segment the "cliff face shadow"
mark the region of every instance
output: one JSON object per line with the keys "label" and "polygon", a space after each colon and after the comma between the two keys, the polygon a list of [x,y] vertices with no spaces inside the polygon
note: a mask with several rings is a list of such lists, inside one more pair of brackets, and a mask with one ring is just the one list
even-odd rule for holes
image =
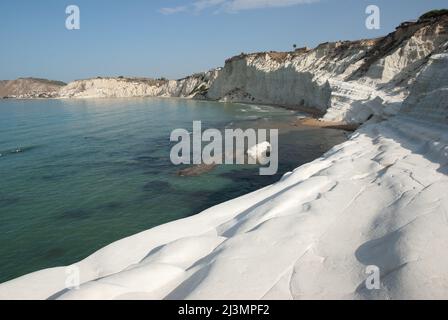
{"label": "cliff face shadow", "polygon": [[[310,113],[321,114],[321,110],[317,106],[327,107],[330,101],[331,95],[331,89],[328,81],[322,85],[318,85],[313,79],[313,74],[308,71],[298,71],[292,66],[290,66],[268,72],[261,71],[254,66],[245,65],[237,69],[243,69],[244,76],[238,78],[233,63],[228,63],[209,89],[206,97],[212,100],[229,99],[233,102],[252,103],[260,103],[272,105],[279,105],[295,109],[300,107],[307,108]],[[298,101],[292,105],[291,101]]]}
{"label": "cliff face shadow", "polygon": [[[381,288],[384,289],[384,281],[388,275],[401,268],[404,263],[400,253],[399,245],[401,234],[399,229],[380,238],[366,242],[360,246],[358,248],[355,252],[356,259],[366,267],[369,266],[374,266],[378,267],[380,274]],[[384,294],[384,290],[368,290],[364,282],[361,282],[359,286],[356,288],[355,293],[359,298],[366,299],[372,299],[378,294]]]}

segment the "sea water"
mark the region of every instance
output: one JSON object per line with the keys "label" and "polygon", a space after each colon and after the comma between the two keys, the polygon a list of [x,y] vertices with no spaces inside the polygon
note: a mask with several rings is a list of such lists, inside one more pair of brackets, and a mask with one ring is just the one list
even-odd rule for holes
{"label": "sea water", "polygon": [[[276,182],[285,173],[320,156],[333,146],[345,140],[345,132],[334,130],[291,126],[291,122],[298,116],[296,112],[274,107],[186,100],[182,99],[132,98],[128,99],[44,100],[1,100],[0,106],[0,283],[24,274],[45,268],[71,264],[86,257],[107,244],[164,223],[196,214],[207,208]],[[275,176],[259,176],[259,167],[244,165],[220,165],[213,170],[197,176],[182,176],[177,173],[185,167],[174,166],[170,160],[170,132],[177,128],[190,128],[194,120],[201,120],[204,128],[280,128],[279,145],[279,170]]]}

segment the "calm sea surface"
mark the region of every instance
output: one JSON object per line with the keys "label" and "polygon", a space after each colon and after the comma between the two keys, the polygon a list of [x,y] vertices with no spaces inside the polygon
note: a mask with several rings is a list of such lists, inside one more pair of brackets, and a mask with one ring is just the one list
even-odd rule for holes
{"label": "calm sea surface", "polygon": [[[284,173],[320,156],[334,145],[346,140],[343,131],[311,128],[291,127],[290,123],[298,114],[291,111],[270,107],[171,99],[136,99],[51,100],[4,100],[0,102],[0,283],[39,269],[69,264],[78,261],[111,242],[167,222],[193,215],[211,206],[247,193],[277,181]],[[204,128],[246,127],[265,128],[280,127],[279,172],[275,177],[258,176],[258,166],[219,166],[214,170],[196,177],[183,177],[176,174],[182,168],[171,164],[169,155],[172,144],[169,140],[170,132],[177,127],[191,131],[193,120],[202,120]]]}

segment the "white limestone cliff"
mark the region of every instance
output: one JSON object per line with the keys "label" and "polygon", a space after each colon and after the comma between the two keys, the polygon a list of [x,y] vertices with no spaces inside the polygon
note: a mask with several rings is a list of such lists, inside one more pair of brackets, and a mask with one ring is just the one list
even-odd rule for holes
{"label": "white limestone cliff", "polygon": [[215,69],[204,73],[200,73],[178,80],[155,79],[141,78],[126,78],[122,77],[114,78],[97,78],[73,81],[59,91],[59,97],[64,98],[99,98],[118,97],[122,98],[127,97],[142,97],[146,96],[155,97],[180,97],[201,99],[218,74],[219,69]]}
{"label": "white limestone cliff", "polygon": [[372,116],[385,117],[396,114],[401,107],[401,103],[409,94],[409,88],[433,55],[446,52],[448,45],[448,14],[421,19],[416,22],[402,24],[396,30],[383,38],[355,41],[344,41],[321,44],[314,49],[302,48],[292,52],[269,52],[240,55],[227,60],[224,67],[176,80],[137,78],[98,78],[74,81],[65,86],[63,83],[39,79],[22,79],[0,82],[0,96],[15,98],[49,98],[53,97],[70,98],[137,97],[147,96],[176,97],[252,103],[272,104],[290,107],[311,107],[321,110],[324,120],[351,123],[363,123]]}
{"label": "white limestone cliff", "polygon": [[207,98],[224,101],[265,103],[295,107],[306,106],[323,110],[323,120],[351,123],[361,123],[373,116],[387,117],[396,114],[401,106],[401,102],[408,96],[410,87],[418,75],[433,55],[446,51],[448,47],[448,15],[434,19],[422,19],[414,23],[403,24],[394,32],[383,38],[368,40],[339,42],[323,44],[312,50],[303,48],[289,53],[272,52],[242,55],[229,59],[208,92]]}
{"label": "white limestone cliff", "polygon": [[444,14],[438,17],[424,18],[412,23],[403,23],[395,31],[384,37],[375,39],[354,41],[344,41],[322,44],[313,49],[303,48],[290,52],[268,52],[240,55],[227,60],[223,68],[197,74],[178,80],[159,80],[136,78],[100,78],[74,81],[59,91],[59,97],[70,98],[127,97],[144,96],[178,97],[217,100],[221,101],[270,104],[291,107],[310,107],[320,110],[323,115],[323,120],[350,123],[362,123],[373,116],[380,117],[388,117],[395,114],[400,110],[402,101],[409,95],[409,88],[432,56],[446,51],[448,47],[448,15]]}

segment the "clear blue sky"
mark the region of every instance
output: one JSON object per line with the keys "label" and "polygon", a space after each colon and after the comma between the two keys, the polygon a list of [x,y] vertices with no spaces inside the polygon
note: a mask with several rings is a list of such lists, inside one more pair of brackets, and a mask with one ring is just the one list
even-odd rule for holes
{"label": "clear blue sky", "polygon": [[[225,59],[239,53],[272,50],[291,50],[293,44],[312,47],[321,42],[375,37],[389,33],[402,21],[412,19],[431,9],[448,7],[448,0],[229,0],[171,0],[159,1],[137,0],[120,1],[106,0],[0,0],[0,79],[11,79],[27,76],[41,77],[66,81],[101,75],[116,75],[178,78],[196,72],[223,65]],[[370,4],[378,5],[381,10],[381,30],[369,30],[365,28],[365,8]],[[81,29],[69,31],[65,27],[65,7],[72,4],[78,5],[81,12]]]}

